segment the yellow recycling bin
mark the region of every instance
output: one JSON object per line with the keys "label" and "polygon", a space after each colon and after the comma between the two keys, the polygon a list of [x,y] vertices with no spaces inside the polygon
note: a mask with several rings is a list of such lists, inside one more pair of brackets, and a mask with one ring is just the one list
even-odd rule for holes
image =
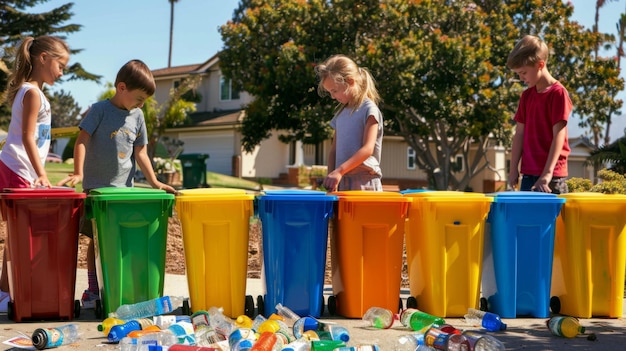
{"label": "yellow recycling bin", "polygon": [[484,194],[452,191],[427,191],[425,192],[405,192],[404,195],[413,198],[409,212],[406,233],[407,262],[411,297],[407,301],[407,307],[416,307],[425,312],[442,317],[463,317],[469,308],[478,308],[480,295],[482,258],[484,238],[484,225],[493,198]]}
{"label": "yellow recycling bin", "polygon": [[626,255],[626,195],[619,195],[587,192],[558,195],[566,199],[557,221],[553,265],[550,305],[552,312],[582,318],[600,317],[621,318],[623,313],[623,307]]}
{"label": "yellow recycling bin", "polygon": [[246,296],[247,260],[250,218],[253,214],[253,196],[240,189],[214,188],[198,188],[194,189],[181,190],[176,198],[176,208],[181,224],[191,307],[192,312],[207,310],[212,306],[223,307],[225,316],[236,317],[243,314],[252,316],[254,311],[254,303],[251,296]]}

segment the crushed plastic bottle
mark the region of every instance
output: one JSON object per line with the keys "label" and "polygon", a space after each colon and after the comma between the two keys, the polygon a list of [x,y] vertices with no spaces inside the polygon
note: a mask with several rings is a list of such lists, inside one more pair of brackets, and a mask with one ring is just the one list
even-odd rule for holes
{"label": "crushed plastic bottle", "polygon": [[33,345],[36,349],[41,350],[49,348],[52,348],[73,343],[79,339],[78,331],[79,331],[77,324],[68,324],[54,328],[41,328],[35,329],[31,337]]}
{"label": "crushed plastic bottle", "polygon": [[569,316],[556,316],[549,319],[546,323],[549,329],[553,335],[569,338],[573,338],[580,334],[585,334],[585,327],[582,326],[577,318]]}
{"label": "crushed plastic bottle", "polygon": [[208,311],[210,323],[216,333],[220,335],[226,340],[232,331],[236,329],[237,327],[232,319],[228,317],[223,314],[223,308],[211,307]]}
{"label": "crushed plastic bottle", "polygon": [[127,320],[146,318],[171,313],[178,308],[182,306],[184,298],[179,296],[164,296],[158,298],[133,304],[127,304],[119,306],[115,312],[109,313],[109,317]]}
{"label": "crushed plastic bottle", "polygon": [[290,327],[292,327],[297,320],[301,318],[300,316],[287,307],[282,305],[283,304],[279,303],[275,306],[278,315],[279,315],[283,318],[285,323]]}
{"label": "crushed plastic bottle", "polygon": [[348,330],[343,326],[336,324],[323,324],[323,330],[317,332],[318,336],[319,336],[320,340],[333,340],[345,342],[347,343],[350,339],[350,335]]}
{"label": "crushed plastic bottle", "polygon": [[265,332],[260,334],[257,341],[254,343],[250,349],[250,351],[276,351],[281,350],[284,345],[281,338],[278,337],[275,333],[269,332]]}
{"label": "crushed plastic bottle", "polygon": [[410,328],[415,331],[424,331],[433,326],[438,327],[445,324],[445,319],[431,315],[417,309],[409,308],[402,311],[400,315],[400,321],[405,327]]}
{"label": "crushed plastic bottle", "polygon": [[473,351],[503,351],[506,349],[503,343],[496,338],[488,334],[482,333],[475,331],[469,330],[462,333],[470,342]]}
{"label": "crushed plastic bottle", "polygon": [[191,317],[191,323],[192,323],[195,335],[196,344],[200,346],[209,346],[214,344],[220,341],[227,340],[223,335],[218,335],[214,329],[211,325],[209,319],[210,318],[208,312],[204,311],[198,311],[193,313]]}
{"label": "crushed plastic bottle", "polygon": [[426,345],[438,350],[446,350],[448,342],[448,340],[451,335],[435,327],[430,327],[427,331],[424,336],[424,341]]}
{"label": "crushed plastic bottle", "polygon": [[387,329],[391,327],[397,318],[397,314],[394,314],[391,310],[383,308],[377,307],[370,307],[363,316],[362,319],[369,322],[372,327],[382,329]]}
{"label": "crushed plastic bottle", "polygon": [[507,325],[501,321],[501,319],[499,315],[489,312],[487,312],[472,308],[468,308],[468,313],[464,316],[466,321],[469,325],[476,326],[481,326],[489,331],[499,331],[506,330]]}

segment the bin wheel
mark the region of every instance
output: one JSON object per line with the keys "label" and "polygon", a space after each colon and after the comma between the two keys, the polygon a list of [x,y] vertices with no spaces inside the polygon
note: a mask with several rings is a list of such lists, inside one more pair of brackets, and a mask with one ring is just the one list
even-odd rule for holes
{"label": "bin wheel", "polygon": [[246,295],[245,298],[245,315],[251,318],[251,319],[255,317],[254,312],[255,314],[255,309],[253,296],[249,295]]}
{"label": "bin wheel", "polygon": [[9,301],[7,305],[7,315],[9,319],[14,320],[14,317],[13,302]]}
{"label": "bin wheel", "polygon": [[485,297],[481,297],[479,301],[479,309],[482,311],[488,311],[488,302],[486,298]]}
{"label": "bin wheel", "polygon": [[328,310],[330,315],[335,315],[336,311],[336,298],[334,295],[330,295],[328,298]]}
{"label": "bin wheel", "polygon": [[258,295],[257,298],[257,311],[259,315],[264,315],[265,313],[265,307],[264,300],[262,295]]}
{"label": "bin wheel", "polygon": [[561,307],[560,298],[557,296],[552,296],[550,299],[550,303],[549,301],[551,311],[555,314],[559,314],[560,312]]}
{"label": "bin wheel", "polygon": [[188,316],[192,315],[191,314],[191,311],[189,303],[189,299],[185,298],[184,300],[183,298],[182,309],[182,314]]}
{"label": "bin wheel", "polygon": [[325,300],[323,294],[321,297],[321,305],[320,316],[323,316],[325,311]]}
{"label": "bin wheel", "polygon": [[404,309],[403,301],[401,297],[399,299],[398,313],[402,312]]}
{"label": "bin wheel", "polygon": [[95,315],[97,319],[102,319],[105,317],[103,316],[104,312],[102,306],[101,300],[96,300],[95,303],[94,309]]}
{"label": "bin wheel", "polygon": [[78,319],[80,317],[81,309],[81,305],[79,300],[75,300],[74,303],[74,318]]}
{"label": "bin wheel", "polygon": [[410,296],[407,298],[407,302],[406,305],[407,309],[410,308],[417,309],[417,301],[415,297],[414,296]]}

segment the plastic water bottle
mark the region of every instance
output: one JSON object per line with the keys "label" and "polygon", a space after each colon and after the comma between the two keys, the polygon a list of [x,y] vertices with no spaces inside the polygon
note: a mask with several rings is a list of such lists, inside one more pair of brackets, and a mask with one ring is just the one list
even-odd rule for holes
{"label": "plastic water bottle", "polygon": [[221,335],[226,341],[231,332],[237,328],[233,320],[223,314],[223,308],[211,307],[208,311],[209,316],[210,324],[213,328],[217,334]]}
{"label": "plastic water bottle", "polygon": [[161,329],[166,329],[173,324],[177,323],[182,321],[191,322],[191,320],[190,316],[184,315],[160,315],[158,316],[154,316],[153,319],[153,323]]}
{"label": "plastic water bottle", "polygon": [[125,320],[129,320],[141,318],[146,318],[169,313],[182,306],[183,302],[183,297],[175,296],[165,296],[158,298],[133,304],[127,304],[119,306],[115,312],[109,313],[109,317],[117,318]]}
{"label": "plastic water bottle", "polygon": [[447,348],[448,340],[451,335],[435,327],[430,327],[427,331],[424,336],[424,340],[426,345],[438,350],[446,350]]}
{"label": "plastic water bottle", "polygon": [[333,340],[345,342],[347,343],[350,339],[349,331],[343,326],[336,324],[323,324],[323,331],[318,331],[317,333],[321,340]]}
{"label": "plastic water bottle", "polygon": [[140,318],[142,319],[132,320],[120,325],[116,325],[111,328],[107,336],[108,342],[118,343],[122,338],[127,336],[131,332],[136,330],[140,330],[148,326],[153,325],[152,320],[145,318]]}
{"label": "plastic water bottle", "polygon": [[41,328],[35,329],[31,337],[33,345],[36,349],[41,350],[48,348],[52,348],[73,343],[79,339],[78,330],[78,324],[68,324],[54,328]]}
{"label": "plastic water bottle", "polygon": [[467,323],[471,325],[477,326],[479,325],[489,331],[497,331],[506,330],[506,324],[502,322],[500,316],[496,314],[479,310],[472,308],[468,308],[468,313],[464,316]]}
{"label": "plastic water bottle", "polygon": [[472,351],[471,347],[470,342],[467,337],[461,334],[449,334],[446,345],[446,351]]}
{"label": "plastic water bottle", "polygon": [[224,336],[218,334],[211,325],[209,319],[210,318],[208,312],[204,311],[198,311],[191,315],[191,322],[193,326],[195,336],[196,344],[200,346],[209,346],[221,341],[226,340]]}
{"label": "plastic water bottle", "polygon": [[300,316],[287,307],[282,305],[281,303],[278,303],[275,307],[277,314],[283,317],[286,324],[290,327],[292,327],[295,322],[302,317],[300,317]]}
{"label": "plastic water bottle", "polygon": [[578,319],[574,317],[568,316],[557,316],[550,318],[547,322],[548,328],[554,335],[569,338],[573,338],[580,334],[582,334],[585,332],[585,328],[581,326]]}
{"label": "plastic water bottle", "polygon": [[410,328],[415,331],[424,331],[428,328],[432,326],[438,327],[446,323],[443,318],[437,317],[416,309],[409,308],[401,312],[400,319],[401,323],[406,327]]}
{"label": "plastic water bottle", "polygon": [[381,329],[385,329],[390,328],[393,324],[397,316],[391,310],[383,308],[377,307],[370,307],[363,316],[362,319],[369,322],[372,327]]}
{"label": "plastic water bottle", "polygon": [[167,347],[178,343],[178,337],[169,332],[162,331],[160,332],[152,333],[144,335],[138,338],[125,337],[121,339],[119,343],[121,351],[141,351],[148,350],[148,346],[155,345],[163,346]]}
{"label": "plastic water bottle", "polygon": [[108,317],[102,321],[102,323],[97,326],[98,331],[100,331],[106,336],[108,335],[110,328],[116,325],[124,324],[125,322],[126,321],[116,318]]}
{"label": "plastic water bottle", "polygon": [[490,335],[471,330],[463,332],[463,334],[470,342],[473,351],[503,351],[506,349],[503,343],[494,337]]}

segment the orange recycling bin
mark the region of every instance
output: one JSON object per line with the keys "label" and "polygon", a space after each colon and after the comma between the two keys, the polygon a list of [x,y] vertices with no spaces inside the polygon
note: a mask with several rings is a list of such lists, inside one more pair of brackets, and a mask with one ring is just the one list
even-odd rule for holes
{"label": "orange recycling bin", "polygon": [[624,291],[626,256],[626,195],[595,193],[587,193],[573,193],[558,195],[566,199],[560,215],[557,219],[553,264],[550,307],[552,312],[582,318],[601,317],[622,318]]}
{"label": "orange recycling bin", "polygon": [[331,233],[331,258],[333,295],[328,298],[328,309],[331,314],[337,313],[348,318],[361,318],[370,307],[383,307],[396,312],[399,308],[404,231],[406,216],[411,199],[394,192],[377,192],[356,190],[330,193],[337,196],[337,213]]}
{"label": "orange recycling bin", "polygon": [[236,317],[245,313],[250,317],[254,311],[254,303],[251,297],[245,295],[246,291],[249,229],[250,218],[254,213],[253,200],[255,195],[247,194],[243,189],[213,188],[199,188],[180,191],[176,198],[176,208],[181,223],[191,308],[192,312],[207,310],[211,307],[223,307],[225,316]]}
{"label": "orange recycling bin", "polygon": [[78,193],[72,188],[17,188],[7,189],[0,195],[2,202],[2,217],[7,223],[7,249],[4,254],[7,255],[7,264],[11,302],[8,307],[8,317],[18,322],[25,320],[56,319],[70,320],[80,315],[80,304],[78,300],[74,300],[75,290],[79,227],[84,208],[85,193]]}
{"label": "orange recycling bin", "polygon": [[480,296],[482,258],[484,239],[484,225],[493,198],[485,196],[485,194],[453,191],[404,192],[404,195],[412,198],[407,224],[406,237],[407,264],[411,297],[407,301],[407,307],[416,307],[425,312],[442,317],[463,317],[469,308],[478,308]]}

